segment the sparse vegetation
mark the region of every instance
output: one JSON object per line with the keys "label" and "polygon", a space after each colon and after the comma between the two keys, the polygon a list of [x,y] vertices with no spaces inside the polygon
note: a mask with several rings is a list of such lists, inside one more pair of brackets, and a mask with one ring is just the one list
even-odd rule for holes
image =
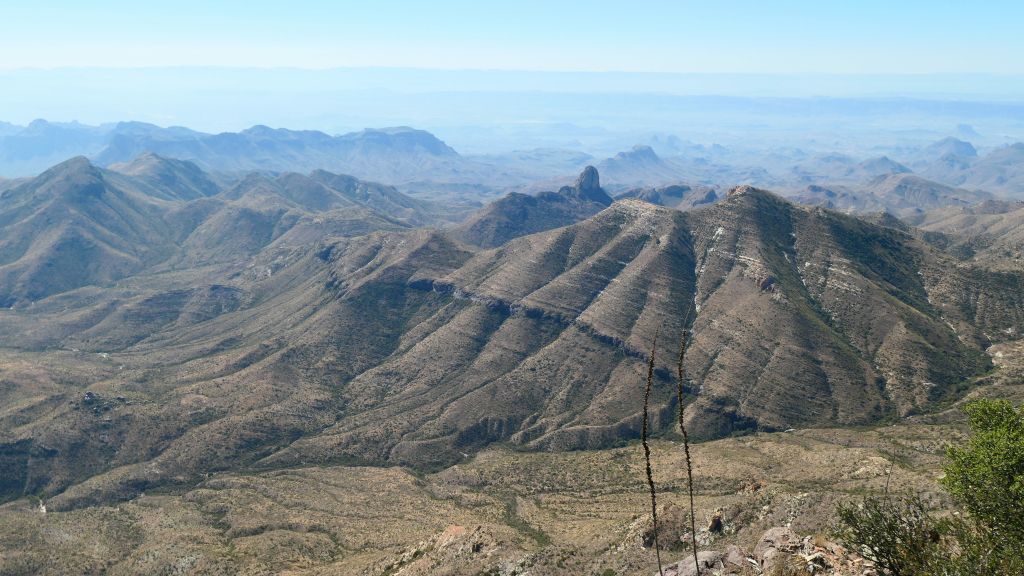
{"label": "sparse vegetation", "polygon": [[[1020,316],[1019,271],[992,277],[957,267],[934,277],[949,260],[906,234],[890,232],[855,218],[810,211],[748,186],[717,205],[689,214],[626,199],[580,223],[486,252],[458,244],[445,231],[407,230],[404,221],[335,214],[309,220],[305,200],[344,203],[341,187],[327,196],[313,177],[259,177],[235,189],[238,199],[162,200],[192,211],[187,228],[157,231],[187,263],[156,274],[151,266],[115,287],[89,287],[0,311],[0,338],[19,347],[0,349],[1,463],[0,543],[7,566],[86,564],[128,571],[173,566],[180,555],[226,563],[235,571],[315,570],[341,561],[404,567],[474,559],[473,569],[501,573],[487,556],[568,573],[636,573],[663,556],[710,574],[702,559],[722,545],[745,545],[769,527],[790,526],[799,534],[820,529],[840,498],[888,491],[889,483],[933,490],[945,432],[961,430],[956,419],[921,423],[929,409],[1001,376],[985,372],[976,383],[961,377],[989,366],[981,348]],[[997,478],[1012,454],[997,451],[1014,428],[998,427],[976,437],[996,458],[957,454],[962,488],[948,486],[967,511],[961,522],[929,509],[919,515],[902,499],[867,520],[851,511],[850,520],[870,524],[883,512],[915,530],[933,528],[958,563],[1002,562],[1019,537],[995,524],[1018,488]],[[636,345],[691,296],[692,268],[716,326],[694,344],[687,320],[679,344],[675,398],[682,446],[657,437],[674,429],[670,367]],[[77,163],[58,172],[96,182],[108,179],[133,202],[150,202],[130,189],[131,177]],[[636,456],[636,380],[619,376],[646,367],[641,462]],[[259,209],[258,191],[297,207]],[[745,394],[752,365],[760,368],[756,398]],[[434,544],[446,533],[465,557]],[[888,445],[901,446],[885,466],[878,454]],[[690,438],[725,438],[691,450]],[[687,388],[686,360],[702,394]],[[890,414],[897,428],[868,429]],[[977,484],[999,500],[976,501]],[[791,435],[757,432],[793,424]],[[384,201],[405,200],[373,185]],[[895,415],[911,408],[917,415],[912,423]],[[697,487],[693,470],[712,470]],[[50,198],[59,207],[75,188]]]}
{"label": "sparse vegetation", "polygon": [[841,505],[836,512],[842,525],[840,535],[847,541],[857,546],[859,551],[886,574],[893,576],[912,576],[933,565],[936,559],[941,557],[939,544],[940,534],[937,523],[919,498],[907,496],[892,498],[884,496],[866,498],[861,504]]}
{"label": "sparse vegetation", "polygon": [[533,526],[517,514],[517,503],[515,498],[511,498],[505,503],[504,516],[504,523],[532,539],[539,545],[544,546],[551,543],[550,537],[543,531]]}
{"label": "sparse vegetation", "polygon": [[901,576],[992,574],[1024,574],[1024,425],[1024,408],[1014,409],[1009,401],[982,399],[965,405],[972,434],[965,444],[950,446],[947,452],[949,459],[942,482],[965,511],[948,517],[934,515],[919,496],[903,496],[892,498],[888,495],[868,497],[859,505],[841,505],[838,509],[841,536],[854,545],[886,575]]}
{"label": "sparse vegetation", "polygon": [[952,445],[946,453],[949,460],[942,483],[976,521],[987,527],[1000,537],[1024,545],[1024,406],[1016,409],[1007,400],[982,400],[968,404],[965,408],[969,418],[972,435],[964,445]]}

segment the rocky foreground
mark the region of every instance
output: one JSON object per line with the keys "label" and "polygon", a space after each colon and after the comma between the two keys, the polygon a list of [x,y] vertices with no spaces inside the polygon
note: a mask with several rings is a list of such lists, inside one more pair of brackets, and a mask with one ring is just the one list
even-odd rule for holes
{"label": "rocky foreground", "polygon": [[774,575],[794,575],[866,576],[876,574],[870,562],[837,543],[820,536],[798,536],[791,528],[777,527],[765,532],[751,551],[736,545],[728,545],[724,549],[698,552],[696,562],[691,556],[665,567],[658,575],[663,576],[696,576],[698,565],[702,574],[712,574],[721,576],[761,574]]}

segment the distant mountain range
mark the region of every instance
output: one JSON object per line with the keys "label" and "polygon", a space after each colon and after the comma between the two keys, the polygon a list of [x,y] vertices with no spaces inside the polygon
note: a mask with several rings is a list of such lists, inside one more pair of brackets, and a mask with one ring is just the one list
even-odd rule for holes
{"label": "distant mountain range", "polygon": [[[190,160],[207,169],[229,172],[258,170],[277,171],[307,171],[315,169],[331,169],[386,180],[414,179],[421,176],[426,168],[440,176],[453,167],[448,164],[461,160],[456,152],[428,132],[403,127],[378,130],[368,130],[334,137],[317,131],[296,131],[256,126],[241,132],[210,135],[191,133],[172,133],[155,127],[134,125],[129,127],[119,125],[111,134],[104,149],[95,157],[98,164],[105,165],[129,160],[144,152],[153,152],[169,157]],[[426,161],[433,164],[427,167],[419,166]]]}
{"label": "distant mountain range", "polygon": [[680,184],[727,187],[743,184],[771,187],[787,193],[798,193],[809,186],[859,188],[881,177],[912,173],[942,185],[1014,198],[1024,197],[1024,143],[994,148],[981,155],[971,143],[951,137],[924,146],[895,148],[888,154],[863,159],[837,152],[809,153],[799,149],[700,145],[667,135],[637,137],[643,144],[601,160],[583,151],[566,148],[542,148],[472,156],[461,155],[431,133],[407,127],[371,129],[334,136],[322,132],[279,129],[257,126],[238,132],[207,134],[180,127],[165,128],[134,121],[95,126],[37,120],[24,127],[3,124],[0,130],[0,176],[15,177],[33,176],[71,156],[84,155],[99,167],[130,162],[145,152],[192,162],[207,171],[235,176],[252,171],[306,173],[318,168],[397,186],[419,197],[454,199],[475,203],[512,190],[528,192],[557,189],[589,163],[599,168],[608,189],[617,194],[632,188]]}
{"label": "distant mountain range", "polygon": [[923,175],[951,185],[967,188],[977,188],[1019,199],[1024,198],[1024,143],[1018,143],[994,150],[983,156],[972,155],[964,152],[963,147],[958,148],[961,153],[945,153],[922,169]]}
{"label": "distant mountain range", "polygon": [[831,154],[824,156],[816,157],[793,167],[793,178],[801,182],[861,182],[883,176],[912,172],[909,168],[884,156],[860,161],[841,154]]}
{"label": "distant mountain range", "polygon": [[447,185],[471,185],[496,181],[521,182],[525,180],[499,167],[463,157],[430,133],[405,127],[367,130],[336,136],[314,131],[297,131],[256,126],[237,133],[206,134],[179,127],[164,128],[149,124],[129,122],[94,127],[77,124],[56,124],[38,120],[25,127],[0,134],[0,174],[12,176],[31,176],[68,157],[80,155],[89,157],[94,164],[103,167],[130,162],[143,153],[155,153],[162,157],[190,161],[205,170],[236,175],[252,171],[281,172],[307,172],[319,169],[348,174],[364,179],[393,184],[429,183],[435,187]]}
{"label": "distant mountain range", "polygon": [[841,185],[827,187],[816,185],[808,186],[803,192],[790,196],[795,201],[805,204],[821,206],[846,212],[861,213],[883,211],[903,217],[913,217],[933,209],[950,206],[969,206],[993,198],[989,193],[956,188],[931,181],[907,172],[897,172],[872,178],[864,184],[847,186]]}

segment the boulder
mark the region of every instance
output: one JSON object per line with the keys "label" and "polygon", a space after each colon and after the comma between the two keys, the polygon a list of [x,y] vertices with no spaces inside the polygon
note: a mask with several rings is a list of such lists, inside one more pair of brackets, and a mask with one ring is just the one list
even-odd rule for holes
{"label": "boulder", "polygon": [[723,553],[722,561],[726,569],[737,569],[748,566],[749,564],[745,551],[736,545],[728,545],[725,549]]}
{"label": "boulder", "polygon": [[[724,567],[723,559],[725,555],[721,552],[713,551],[702,551],[697,553],[697,560],[700,566],[701,574],[709,574],[713,571],[721,571]],[[664,567],[663,572],[664,576],[696,576],[697,572],[693,557],[691,555],[671,565]],[[657,571],[653,575],[658,576]]]}
{"label": "boulder", "polygon": [[755,548],[753,554],[754,559],[759,563],[762,571],[767,572],[784,562],[801,546],[801,539],[789,528],[778,527],[770,529],[764,533]]}

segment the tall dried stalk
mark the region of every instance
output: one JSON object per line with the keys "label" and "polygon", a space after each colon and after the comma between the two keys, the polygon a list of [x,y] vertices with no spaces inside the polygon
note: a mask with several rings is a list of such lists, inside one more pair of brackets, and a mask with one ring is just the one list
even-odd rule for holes
{"label": "tall dried stalk", "polygon": [[683,439],[684,450],[688,482],[687,484],[689,499],[691,533],[693,556],[695,564],[696,576],[700,576],[700,567],[697,552],[697,547],[695,523],[695,512],[692,465],[687,431],[684,422],[684,406],[683,402],[684,390],[684,360],[688,344],[689,332],[684,326],[682,333],[677,368],[677,388],[678,422]]}
{"label": "tall dried stalk", "polygon": [[646,475],[650,494],[654,541],[659,572],[660,576],[664,576],[660,555],[660,545],[658,537],[658,530],[656,504],[656,493],[651,464],[650,451],[648,440],[648,421],[649,403],[653,380],[655,355],[658,335],[655,335],[648,367],[644,400],[642,430],[641,438],[645,456],[646,468]]}
{"label": "tall dried stalk", "polygon": [[884,490],[884,497],[888,502],[889,494],[890,484],[894,468],[896,464],[896,444],[895,440],[890,439],[891,447],[892,448],[891,452],[887,454],[883,451],[881,452],[888,457],[889,469],[888,467],[887,477]]}

